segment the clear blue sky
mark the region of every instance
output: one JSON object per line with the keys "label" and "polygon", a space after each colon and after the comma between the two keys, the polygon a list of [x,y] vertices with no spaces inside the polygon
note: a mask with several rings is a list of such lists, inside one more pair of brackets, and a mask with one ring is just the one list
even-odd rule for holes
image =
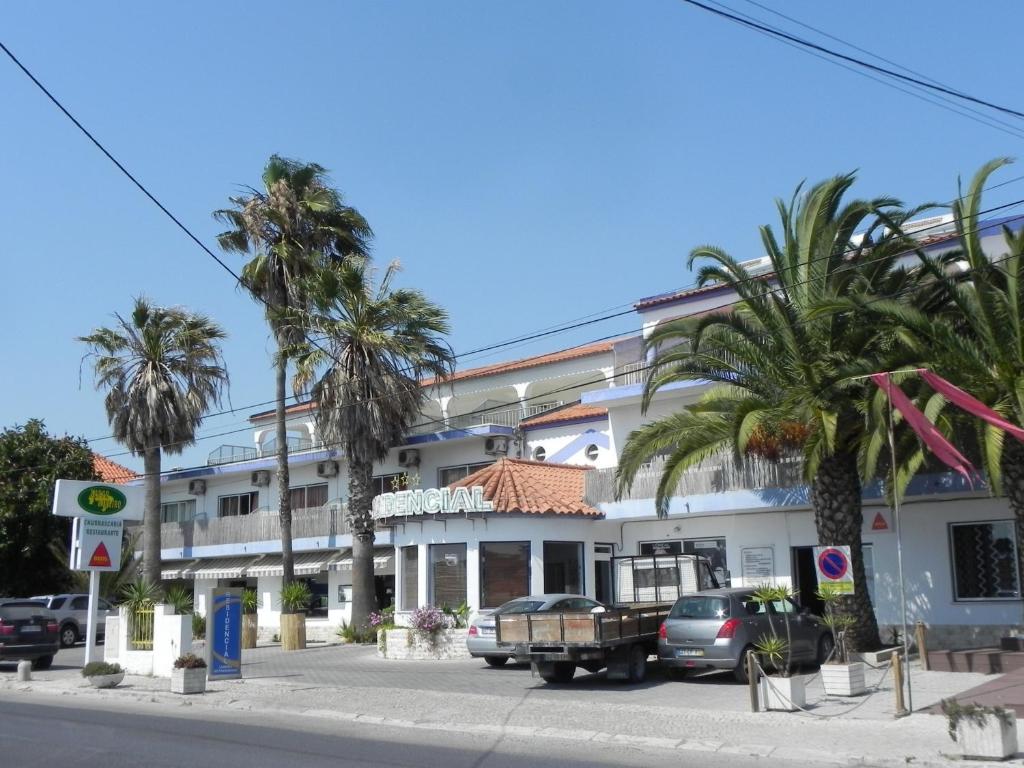
{"label": "clear blue sky", "polygon": [[[0,9],[0,37],[132,171],[212,247],[218,228],[209,215],[242,185],[257,183],[265,159],[273,152],[321,163],[376,230],[375,258],[404,262],[404,280],[451,310],[455,350],[479,347],[690,283],[684,260],[692,247],[711,241],[743,257],[760,256],[756,226],[774,219],[773,198],[790,195],[797,182],[859,168],[860,195],[892,194],[912,202],[949,199],[957,179],[996,155],[1020,155],[1022,140],[934,107],[673,0],[638,2],[366,2],[5,3]],[[237,413],[208,420],[205,435],[240,428],[253,404],[273,397],[268,336],[260,310],[213,261],[182,235],[82,137],[5,57],[1,61],[0,225],[4,283],[0,427],[43,417],[51,431],[96,437],[109,434],[100,396],[73,337],[106,323],[138,294],[210,313],[231,333],[225,348]],[[965,8],[961,2],[762,2],[974,94],[1021,109],[1019,37],[1024,7],[1009,0]],[[540,344],[462,361],[464,367],[571,345],[636,326],[626,318],[554,337]],[[220,443],[249,444],[245,433],[206,440],[164,466],[199,464]],[[1023,181],[992,192],[990,206],[1024,197]],[[771,19],[745,0],[727,0],[731,7]],[[93,446],[106,455],[124,450],[108,439]]]}

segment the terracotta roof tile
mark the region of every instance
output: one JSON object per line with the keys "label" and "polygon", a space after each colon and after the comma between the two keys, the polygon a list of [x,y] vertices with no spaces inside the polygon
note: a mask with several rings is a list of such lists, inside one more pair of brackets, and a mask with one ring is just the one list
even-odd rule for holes
{"label": "terracotta roof tile", "polygon": [[554,464],[517,459],[502,458],[495,463],[483,468],[452,484],[449,488],[479,486],[484,488],[484,498],[494,503],[496,512],[509,513],[602,516],[598,510],[584,503],[584,475],[592,468],[558,464]]}
{"label": "terracotta roof tile", "polygon": [[563,407],[547,411],[522,421],[520,425],[526,428],[559,424],[560,423],[603,418],[607,418],[608,408],[582,404],[578,401]]}
{"label": "terracotta roof tile", "polygon": [[96,453],[93,453],[93,466],[95,471],[104,482],[111,483],[123,483],[137,479],[138,475],[133,471]]}

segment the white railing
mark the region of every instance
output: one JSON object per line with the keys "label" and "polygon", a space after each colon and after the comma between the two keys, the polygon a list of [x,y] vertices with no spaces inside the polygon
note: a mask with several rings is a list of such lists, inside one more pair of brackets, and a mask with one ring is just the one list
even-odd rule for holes
{"label": "white railing", "polygon": [[[775,462],[755,457],[747,457],[739,465],[729,455],[709,460],[685,472],[671,495],[682,496],[716,493],[739,490],[755,490],[798,487],[805,484],[802,459],[798,457],[787,457]],[[595,469],[585,474],[585,501],[591,505],[615,501],[616,468]],[[665,466],[664,461],[657,461],[645,467],[638,472],[629,491],[623,494],[622,499],[651,499],[655,497]]]}
{"label": "white railing", "polygon": [[[277,510],[258,510],[248,515],[214,518],[199,518],[183,523],[164,523],[161,527],[161,548],[175,548],[279,540],[281,536],[279,515]],[[341,502],[331,502],[324,506],[292,510],[292,539],[348,534],[352,532],[347,509]]]}
{"label": "white railing", "polygon": [[637,384],[645,384],[650,365],[645,360],[632,363],[624,364],[616,366],[614,382],[616,386],[627,386]]}
{"label": "white railing", "polygon": [[449,430],[468,429],[474,427],[486,425],[494,425],[515,428],[523,420],[559,407],[563,405],[564,401],[551,401],[546,403],[529,404],[524,407],[517,404],[511,404],[506,408],[491,409],[483,412],[463,415],[452,416],[443,422],[439,419],[412,426],[409,434],[427,434]]}

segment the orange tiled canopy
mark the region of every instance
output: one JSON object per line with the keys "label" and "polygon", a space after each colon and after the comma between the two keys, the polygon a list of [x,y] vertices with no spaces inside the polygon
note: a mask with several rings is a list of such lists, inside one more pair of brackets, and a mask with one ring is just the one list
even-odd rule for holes
{"label": "orange tiled canopy", "polygon": [[493,502],[496,512],[511,513],[601,516],[601,512],[584,502],[584,475],[592,468],[560,464],[554,464],[518,459],[503,458],[493,464],[485,467],[450,485],[450,488],[460,487],[483,486],[485,500]]}

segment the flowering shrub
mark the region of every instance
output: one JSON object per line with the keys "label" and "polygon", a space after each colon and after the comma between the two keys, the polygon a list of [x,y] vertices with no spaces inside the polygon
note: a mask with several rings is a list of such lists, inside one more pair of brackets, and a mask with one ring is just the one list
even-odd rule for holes
{"label": "flowering shrub", "polygon": [[395,607],[391,605],[379,612],[370,612],[368,619],[369,627],[378,629],[383,628],[392,628],[394,625],[394,617]]}
{"label": "flowering shrub", "polygon": [[410,621],[413,628],[422,633],[431,634],[449,626],[447,618],[440,608],[428,605],[417,609],[412,613]]}

